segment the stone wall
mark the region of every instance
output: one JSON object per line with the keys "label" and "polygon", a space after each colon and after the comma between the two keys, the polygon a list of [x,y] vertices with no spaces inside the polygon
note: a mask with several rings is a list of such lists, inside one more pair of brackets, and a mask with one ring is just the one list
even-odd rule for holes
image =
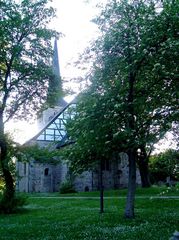
{"label": "stone wall", "polygon": [[[55,165],[51,164],[43,164],[32,161],[29,163],[17,163],[17,169],[19,173],[19,175],[17,179],[16,190],[22,192],[55,192],[59,190],[59,187],[60,183],[64,181],[67,171],[67,166],[62,164]],[[28,172],[23,171],[26,165],[27,171]]]}
{"label": "stone wall", "polygon": [[80,175],[76,177],[75,178],[73,183],[74,185],[75,190],[79,192],[84,191],[92,191],[93,189],[93,173],[90,171],[86,171],[84,172]]}
{"label": "stone wall", "polygon": [[[59,191],[59,187],[65,180],[68,172],[68,168],[66,164],[62,163],[55,165],[51,164],[39,163],[34,161],[30,161],[30,163],[17,163],[16,167],[19,174],[19,178],[18,178],[16,187],[18,191],[23,192],[55,192]],[[116,160],[112,159],[109,161],[108,168],[103,170],[103,183],[104,189],[117,189],[122,187],[127,187],[128,183],[128,161],[127,154],[121,153],[119,158]],[[90,191],[99,189],[99,172],[97,168],[95,171],[86,171],[79,175],[74,178],[74,186],[77,191]],[[137,169],[137,185],[140,185],[141,183],[139,172]]]}
{"label": "stone wall", "polygon": [[[123,153],[120,153],[118,158],[118,155],[116,160],[116,158],[112,158],[109,162],[109,164],[108,169],[104,169],[103,172],[103,185],[104,189],[116,189],[123,188],[128,186],[128,171],[129,173],[128,166],[128,158],[127,154]],[[99,188],[99,169],[94,170],[96,171],[86,171],[81,174],[81,175],[76,177],[74,181],[74,186],[77,191],[85,191],[98,190]],[[138,168],[136,174],[136,181],[137,185],[141,185],[141,180]]]}

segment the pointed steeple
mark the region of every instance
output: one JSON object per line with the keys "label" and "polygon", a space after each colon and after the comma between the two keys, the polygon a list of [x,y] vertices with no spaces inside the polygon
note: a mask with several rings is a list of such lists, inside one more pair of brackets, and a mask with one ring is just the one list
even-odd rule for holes
{"label": "pointed steeple", "polygon": [[53,72],[53,73],[50,80],[49,79],[49,83],[47,95],[46,106],[48,106],[48,109],[44,110],[41,115],[39,119],[38,118],[38,123],[39,129],[42,129],[44,126],[46,124],[65,106],[67,105],[66,101],[63,98],[62,80],[61,80],[59,63],[58,52],[57,39],[55,39],[54,43],[54,47],[52,60],[51,65],[51,69]]}
{"label": "pointed steeple", "polygon": [[60,74],[59,60],[58,53],[57,39],[55,39],[54,44],[53,56],[52,63],[52,69],[54,74],[54,78],[50,81],[48,91],[48,95],[47,100],[50,105],[54,105],[55,104],[57,106],[65,106],[66,104],[66,103],[63,98],[62,80]]}
{"label": "pointed steeple", "polygon": [[55,39],[54,46],[53,60],[52,63],[53,71],[57,78],[60,78],[60,72],[59,61],[58,52],[57,39]]}

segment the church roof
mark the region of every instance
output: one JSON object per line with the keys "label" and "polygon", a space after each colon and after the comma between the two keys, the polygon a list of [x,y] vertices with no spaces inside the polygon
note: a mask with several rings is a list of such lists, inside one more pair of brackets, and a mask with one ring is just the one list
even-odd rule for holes
{"label": "church roof", "polygon": [[66,124],[68,120],[73,118],[75,114],[75,108],[76,104],[74,99],[73,101],[67,104],[50,120],[41,131],[28,141],[25,144],[36,141],[37,143],[40,142],[57,142],[58,144],[58,148],[64,145],[69,141],[70,142],[68,143],[73,142],[69,140],[66,129]]}

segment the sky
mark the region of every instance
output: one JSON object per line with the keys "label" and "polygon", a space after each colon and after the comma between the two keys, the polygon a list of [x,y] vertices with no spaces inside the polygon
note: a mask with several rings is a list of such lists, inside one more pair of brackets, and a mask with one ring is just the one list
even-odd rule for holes
{"label": "sky", "polygon": [[[74,89],[78,92],[80,86],[74,83],[74,79],[80,76],[82,73],[73,63],[78,59],[79,55],[88,45],[91,40],[95,38],[98,33],[97,26],[93,23],[91,21],[97,14],[100,10],[95,6],[100,3],[105,4],[106,0],[53,0],[51,4],[57,10],[56,14],[57,16],[49,26],[50,28],[54,29],[59,32],[62,33],[63,37],[60,37],[58,41],[59,58],[60,68],[61,75],[63,79],[68,81],[64,87],[70,87]],[[11,132],[17,142],[22,143],[32,137],[37,133],[38,129],[36,123],[29,123],[24,121],[16,122],[10,121],[6,127],[7,131]],[[69,96],[66,100],[70,100]]]}
{"label": "sky", "polygon": [[91,21],[100,10],[96,7],[96,3],[105,2],[105,0],[91,0],[87,1],[83,0],[53,0],[53,5],[57,10],[57,19],[55,19],[55,30],[65,35],[58,40],[59,56],[60,68],[62,77],[66,79],[72,79],[79,76],[81,73],[78,69],[72,66],[75,61],[78,60],[79,54],[83,52],[83,51],[88,45],[91,40],[94,39],[98,32],[97,26],[93,23]]}

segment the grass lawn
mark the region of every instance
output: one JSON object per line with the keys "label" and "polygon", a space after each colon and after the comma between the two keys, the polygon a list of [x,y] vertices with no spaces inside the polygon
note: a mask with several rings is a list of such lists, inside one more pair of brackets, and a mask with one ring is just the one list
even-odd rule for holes
{"label": "grass lawn", "polygon": [[[104,203],[105,207],[105,214],[99,214],[99,200],[93,197],[99,196],[98,192],[74,194],[75,195],[64,195],[67,196],[74,196],[80,198],[62,198],[60,194],[50,194],[46,195],[42,194],[31,195],[28,200],[28,204],[21,213],[8,215],[0,215],[0,240],[19,240],[23,239],[46,240],[73,240],[77,239],[100,240],[114,239],[125,240],[168,240],[176,229],[179,231],[179,198],[152,198],[149,196],[157,196],[165,189],[153,188],[149,189],[137,189],[137,196],[142,196],[147,198],[136,198],[136,218],[133,220],[127,220],[123,218],[123,215],[125,203],[125,198],[122,198],[126,194],[125,190],[117,191],[108,191],[104,194],[112,198],[106,198]],[[177,196],[177,192],[173,192],[171,196]],[[83,198],[79,199],[84,196],[89,197],[89,199]],[[169,195],[171,193],[165,193]],[[116,196],[122,196],[119,198]]]}

